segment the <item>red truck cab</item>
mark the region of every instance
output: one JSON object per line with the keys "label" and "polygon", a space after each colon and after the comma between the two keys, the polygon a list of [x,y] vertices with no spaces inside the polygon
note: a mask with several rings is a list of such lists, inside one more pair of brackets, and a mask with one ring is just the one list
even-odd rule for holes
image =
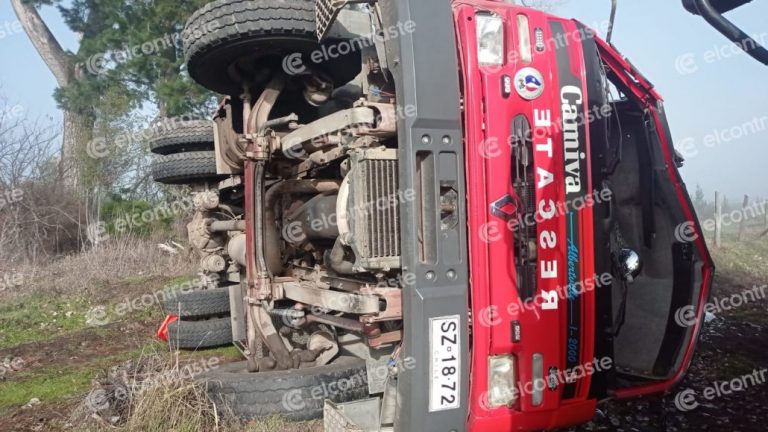
{"label": "red truck cab", "polygon": [[[586,422],[593,417],[597,401],[606,397],[633,397],[668,391],[680,380],[690,363],[714,269],[684,185],[677,170],[680,160],[673,149],[661,99],[651,84],[614,49],[581,23],[535,10],[492,1],[454,1],[453,8],[460,61],[464,115],[467,188],[472,326],[469,430],[495,431],[554,429]],[[689,306],[696,313],[690,327],[681,327],[675,313]],[[628,258],[643,264],[632,273],[621,274]]]}

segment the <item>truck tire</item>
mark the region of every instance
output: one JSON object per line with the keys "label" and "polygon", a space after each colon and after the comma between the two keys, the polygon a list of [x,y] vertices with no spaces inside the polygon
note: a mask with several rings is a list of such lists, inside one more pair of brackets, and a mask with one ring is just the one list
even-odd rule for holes
{"label": "truck tire", "polygon": [[226,176],[217,175],[215,152],[211,151],[197,151],[191,152],[155,156],[152,166],[152,174],[154,181],[161,183],[178,185],[200,183],[208,181],[217,181]]}
{"label": "truck tire", "polygon": [[332,363],[324,366],[286,371],[275,371],[252,373],[247,373],[245,362],[232,363],[218,368],[203,377],[208,394],[215,403],[225,406],[240,418],[247,420],[266,417],[279,416],[292,421],[304,421],[322,418],[325,398],[340,403],[366,398],[369,394],[365,361],[354,357],[340,357]]}
{"label": "truck tire", "polygon": [[[355,78],[361,69],[361,54],[354,50],[350,54],[324,60],[320,63],[311,62],[310,54],[322,46],[317,40],[315,18],[315,2],[310,0],[216,0],[196,11],[187,21],[182,37],[188,72],[193,79],[207,89],[226,95],[241,95],[243,77],[253,77],[265,69],[283,71],[283,62],[287,55],[299,53],[307,66],[313,65],[334,79],[337,84],[343,84]],[[254,90],[267,82],[251,83]],[[327,40],[322,45],[333,45],[339,41]],[[269,81],[268,75],[263,81]]]}
{"label": "truck tire", "polygon": [[152,137],[149,141],[151,152],[156,154],[165,155],[176,153],[199,151],[212,151],[214,148],[214,134],[213,123],[208,121],[188,121],[173,128],[158,128],[153,131]]}
{"label": "truck tire", "polygon": [[232,343],[232,338],[231,319],[229,317],[200,321],[188,321],[180,320],[172,322],[168,326],[168,339],[171,347],[181,349],[191,349],[191,350],[224,346]]}
{"label": "truck tire", "polygon": [[196,318],[228,314],[230,310],[229,288],[217,288],[213,289],[200,290],[185,292],[173,292],[165,297],[163,301],[163,307],[166,313],[178,316],[182,318]]}

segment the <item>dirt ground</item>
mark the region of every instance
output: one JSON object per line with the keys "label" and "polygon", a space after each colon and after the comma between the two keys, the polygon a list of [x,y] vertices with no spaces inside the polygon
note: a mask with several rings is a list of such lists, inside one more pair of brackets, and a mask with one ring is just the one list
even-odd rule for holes
{"label": "dirt ground", "polygon": [[[594,420],[588,424],[571,430],[575,432],[596,431],[703,431],[762,432],[768,430],[766,423],[768,416],[768,383],[751,386],[741,391],[707,400],[702,396],[705,389],[719,383],[768,368],[768,302],[762,301],[726,311],[704,325],[696,354],[688,374],[674,392],[660,399],[602,403]],[[713,291],[713,298],[723,298],[762,286],[768,281],[749,278],[736,279],[732,275],[716,276]],[[676,395],[689,389],[695,391],[700,406],[690,411],[681,411],[676,405]]]}

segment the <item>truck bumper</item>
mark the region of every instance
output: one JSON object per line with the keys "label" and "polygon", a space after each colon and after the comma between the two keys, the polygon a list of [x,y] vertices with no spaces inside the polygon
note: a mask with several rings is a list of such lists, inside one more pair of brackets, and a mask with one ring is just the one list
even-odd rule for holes
{"label": "truck bumper", "polygon": [[[466,430],[469,380],[469,331],[468,316],[469,282],[467,252],[465,170],[458,63],[451,3],[445,0],[382,0],[383,26],[387,28],[411,21],[415,24],[415,31],[400,35],[387,46],[387,58],[396,81],[398,112],[407,113],[398,119],[399,143],[399,178],[401,191],[414,191],[415,199],[400,203],[402,247],[402,267],[405,274],[403,298],[404,326],[402,358],[412,358],[414,367],[402,369],[399,374],[396,431],[462,431]],[[434,333],[430,335],[431,322],[442,317],[457,318],[458,354],[456,400],[440,404],[440,389],[430,387],[436,366],[433,350],[439,341]],[[455,209],[446,217],[444,210],[446,202]]]}

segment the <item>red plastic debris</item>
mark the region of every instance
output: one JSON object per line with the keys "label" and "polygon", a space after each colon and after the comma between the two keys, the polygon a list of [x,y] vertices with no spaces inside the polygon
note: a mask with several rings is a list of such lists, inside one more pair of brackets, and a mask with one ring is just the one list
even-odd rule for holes
{"label": "red plastic debris", "polygon": [[167,315],[167,316],[161,325],[157,332],[157,338],[166,342],[169,340],[168,325],[173,322],[179,320],[178,316],[172,315]]}

